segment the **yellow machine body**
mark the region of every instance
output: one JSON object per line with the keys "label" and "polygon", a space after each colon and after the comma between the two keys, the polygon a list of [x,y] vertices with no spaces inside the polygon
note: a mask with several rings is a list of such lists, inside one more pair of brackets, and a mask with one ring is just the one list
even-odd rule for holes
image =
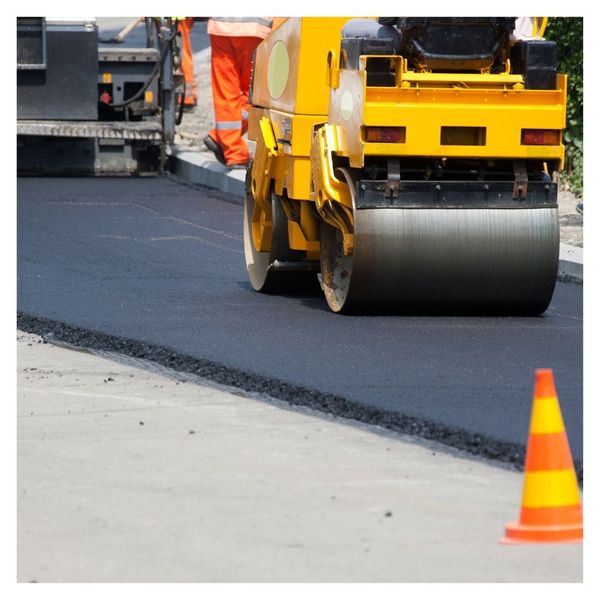
{"label": "yellow machine body", "polygon": [[[558,89],[554,90],[524,90],[522,76],[509,74],[417,73],[407,69],[405,59],[396,57],[391,59],[394,63],[397,80],[397,87],[366,87],[366,69],[339,71],[339,88],[331,90],[331,110],[329,123],[336,126],[339,145],[335,152],[350,158],[351,167],[363,167],[365,155],[421,156],[524,159],[535,158],[564,161],[564,148],[560,142],[551,146],[528,146],[521,143],[522,129],[551,129],[560,131],[564,127],[566,111],[566,76],[557,76]],[[392,125],[403,128],[405,138],[399,143],[367,143],[363,136],[364,127]],[[472,132],[481,132],[479,139],[460,139],[461,131],[467,135],[470,127]],[[443,135],[453,129],[456,133],[456,139],[452,139],[452,134]],[[365,64],[369,57],[360,60]]]}
{"label": "yellow machine body", "polygon": [[[401,161],[420,157],[438,160],[466,159],[492,165],[497,161],[514,161],[516,178],[526,161],[537,160],[551,178],[562,167],[564,156],[562,137],[566,116],[566,75],[557,74],[555,89],[526,89],[523,74],[512,73],[509,59],[503,72],[433,72],[411,68],[403,55],[360,55],[359,68],[347,68],[340,46],[342,28],[351,17],[289,18],[257,47],[249,121],[249,138],[256,141],[255,159],[248,177],[248,189],[254,202],[251,216],[254,252],[270,253],[273,230],[273,194],[280,202],[287,221],[287,240],[291,251],[305,252],[306,262],[318,261],[321,251],[321,221],[338,230],[345,256],[352,256],[355,241],[356,195],[348,178],[363,170],[370,156]],[[394,78],[393,85],[380,86],[366,84],[370,65],[384,60]],[[531,130],[551,131],[550,141],[542,145],[524,143],[524,132]],[[394,141],[371,141],[366,133],[379,128],[393,129]],[[339,170],[340,160],[347,166]]]}

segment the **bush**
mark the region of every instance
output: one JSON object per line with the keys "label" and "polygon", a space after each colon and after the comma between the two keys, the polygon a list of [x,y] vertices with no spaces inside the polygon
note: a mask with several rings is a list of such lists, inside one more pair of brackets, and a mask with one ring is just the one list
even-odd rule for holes
{"label": "bush", "polygon": [[550,17],[544,38],[557,42],[558,66],[559,72],[568,74],[568,83],[567,124],[564,138],[566,153],[566,181],[572,192],[579,196],[583,194],[583,17]]}

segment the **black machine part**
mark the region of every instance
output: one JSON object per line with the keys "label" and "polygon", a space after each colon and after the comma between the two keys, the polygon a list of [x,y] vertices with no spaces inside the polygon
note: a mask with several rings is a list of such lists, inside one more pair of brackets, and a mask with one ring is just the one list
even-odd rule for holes
{"label": "black machine part", "polygon": [[[173,142],[177,117],[176,98],[183,79],[177,70],[179,50],[176,22],[168,17],[145,18],[147,34],[147,48],[98,49],[98,29],[95,19],[71,20],[28,17],[17,19],[17,99],[18,169],[20,173],[60,172],[61,165],[70,172],[78,170],[98,174],[147,173],[157,169],[164,170],[167,159],[166,146]],[[147,102],[143,93],[152,92]]]}
{"label": "black machine part", "polygon": [[511,53],[511,62],[514,72],[524,75],[526,89],[556,89],[557,63],[557,42],[539,39],[534,40],[520,40],[513,47]]}
{"label": "black machine part", "polygon": [[[99,82],[99,90],[106,90],[111,98],[110,102],[102,101],[102,108],[120,109],[133,106],[136,102],[143,104],[144,92],[150,89],[156,99],[153,104],[158,102],[158,86],[156,79],[160,64],[160,52],[154,48],[112,48],[101,48],[98,53],[100,73]],[[111,84],[107,85],[102,82],[103,73],[111,73]],[[125,110],[119,112],[125,115]],[[110,116],[114,118],[115,112]]]}
{"label": "black machine part", "polygon": [[401,33],[391,25],[379,23],[372,19],[352,19],[345,24],[342,30],[341,49],[342,60],[344,68],[359,69],[359,56],[364,55],[382,55],[399,54],[402,40]]}
{"label": "black machine part", "polygon": [[380,17],[379,23],[387,27],[394,25],[400,33],[401,46],[398,52],[406,57],[413,66],[419,69],[438,70],[477,70],[491,69],[496,62],[504,62],[510,52],[510,35],[515,25],[515,17]]}
{"label": "black machine part", "polygon": [[17,17],[17,119],[84,120],[96,120],[98,116],[97,82],[98,74],[98,31],[94,20],[78,20],[27,18]]}
{"label": "black machine part", "polygon": [[41,17],[19,17],[17,20],[17,70],[36,70],[45,69],[47,64],[46,29],[45,19]]}
{"label": "black machine part", "polygon": [[[120,102],[114,102],[108,105],[114,108],[120,108],[128,106],[141,99],[144,93],[150,86],[161,72],[161,68],[164,76],[161,78],[162,88],[171,90],[173,85],[165,79],[164,72],[168,70],[170,75],[171,68],[167,68],[166,60],[176,49],[173,44],[177,34],[177,29],[175,26],[172,30],[167,27],[163,26],[159,28],[157,36],[158,51],[158,56],[153,68],[146,80],[137,92],[129,98]],[[105,49],[105,53],[109,52]],[[170,61],[168,66],[170,67]]]}
{"label": "black machine part", "polygon": [[477,209],[500,209],[511,210],[539,208],[557,208],[557,183],[541,181],[528,182],[528,194],[523,197],[515,197],[512,181],[426,181],[405,180],[399,182],[399,194],[395,196],[385,194],[386,180],[361,180],[356,183],[356,209],[383,208],[458,209],[464,208]]}

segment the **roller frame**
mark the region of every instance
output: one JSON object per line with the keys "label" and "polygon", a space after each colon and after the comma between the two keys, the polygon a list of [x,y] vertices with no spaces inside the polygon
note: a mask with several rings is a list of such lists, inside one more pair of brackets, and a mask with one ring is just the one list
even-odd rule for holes
{"label": "roller frame", "polygon": [[[538,315],[546,309],[552,297],[558,268],[559,227],[556,203],[551,197],[546,203],[519,202],[505,196],[504,201],[485,208],[459,206],[443,207],[430,203],[427,208],[400,204],[357,208],[356,195],[353,191],[354,212],[354,250],[352,256],[344,255],[341,235],[329,225],[322,226],[321,252],[322,286],[330,308],[335,312],[352,312],[511,314]],[[350,190],[360,188],[360,182],[349,183]],[[351,179],[350,171],[340,169],[346,178]]]}
{"label": "roller frame", "polygon": [[[288,220],[288,247],[320,254],[322,288],[333,312],[542,314],[551,300],[558,269],[559,238],[556,171],[561,168],[564,151],[561,141],[551,146],[526,146],[521,143],[521,128],[564,128],[566,104],[566,76],[558,74],[556,90],[525,90],[522,76],[512,72],[508,60],[502,73],[423,73],[412,70],[403,56],[361,56],[358,68],[341,67],[338,53],[341,23],[332,20],[290,19],[258,48],[249,131],[266,152],[254,174],[255,201],[263,207],[265,225],[272,215],[274,238],[284,234],[285,211],[271,215],[266,195],[258,190],[274,189],[299,207]],[[282,97],[270,97],[267,63],[272,48],[283,42],[288,47],[290,73]],[[299,269],[303,260],[281,261],[276,257],[278,244],[270,244],[266,235],[260,250],[262,270],[268,281],[273,273]],[[368,86],[365,70],[370,59],[389,60],[395,71],[395,86]],[[406,133],[398,142],[367,142],[365,127],[397,126]],[[469,136],[441,138],[441,127],[488,132],[473,142]],[[419,180],[404,179],[428,160],[434,163],[432,179],[425,167]],[[314,65],[322,65],[322,80],[313,77]],[[437,175],[435,162],[443,163],[445,176]],[[453,165],[481,160],[480,167]],[[265,291],[272,286],[252,283],[256,290]],[[245,217],[248,222],[253,213],[247,207]],[[468,180],[459,180],[464,169]]]}

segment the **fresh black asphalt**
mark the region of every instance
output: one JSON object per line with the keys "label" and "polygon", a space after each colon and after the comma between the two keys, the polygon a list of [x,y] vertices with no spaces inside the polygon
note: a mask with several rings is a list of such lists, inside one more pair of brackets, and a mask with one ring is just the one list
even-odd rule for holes
{"label": "fresh black asphalt", "polygon": [[581,472],[582,450],[582,285],[558,282],[552,304],[543,317],[387,316],[339,316],[330,312],[321,294],[271,296],[254,293],[247,282],[243,257],[241,200],[166,177],[143,179],[75,179],[22,178],[18,180],[18,306],[20,327],[88,345],[111,346],[187,370],[197,371],[213,379],[287,400],[435,439],[480,454],[519,464],[527,438],[535,368],[552,368],[573,454]]}

